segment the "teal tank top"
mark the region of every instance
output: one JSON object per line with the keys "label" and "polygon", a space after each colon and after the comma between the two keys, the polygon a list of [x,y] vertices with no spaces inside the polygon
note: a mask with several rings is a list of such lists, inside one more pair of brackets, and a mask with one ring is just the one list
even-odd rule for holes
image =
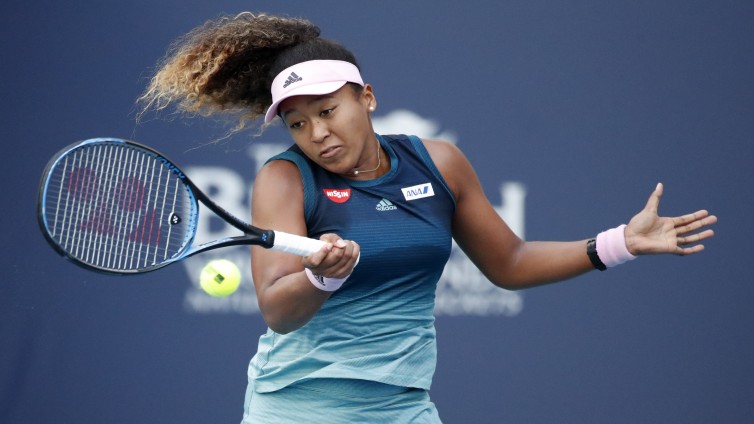
{"label": "teal tank top", "polygon": [[391,170],[380,178],[364,181],[349,180],[328,172],[310,162],[295,145],[270,160],[287,160],[296,164],[301,173],[304,189],[305,214],[308,236],[316,238],[325,233],[336,233],[345,239],[357,241],[361,248],[360,262],[346,283],[328,299],[321,309],[306,325],[286,335],[269,330],[260,339],[257,353],[250,362],[249,373],[257,392],[272,392],[296,383],[319,378],[361,379],[399,386],[429,390],[436,363],[436,338],[433,315],[436,286],[451,251],[451,222],[455,207],[455,200],[421,141],[415,136],[378,136],[378,140],[390,156]]}

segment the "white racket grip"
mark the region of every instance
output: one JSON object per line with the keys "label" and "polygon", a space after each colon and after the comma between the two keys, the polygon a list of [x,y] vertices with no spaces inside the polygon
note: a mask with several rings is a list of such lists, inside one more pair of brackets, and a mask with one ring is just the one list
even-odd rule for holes
{"label": "white racket grip", "polygon": [[301,256],[307,256],[320,250],[326,243],[320,240],[300,236],[278,231],[274,231],[274,244],[271,249]]}
{"label": "white racket grip", "polygon": [[[301,256],[308,256],[320,250],[326,243],[320,240],[278,231],[273,231],[274,235],[274,243],[271,249]],[[359,255],[354,266],[358,265],[360,258],[360,252]]]}

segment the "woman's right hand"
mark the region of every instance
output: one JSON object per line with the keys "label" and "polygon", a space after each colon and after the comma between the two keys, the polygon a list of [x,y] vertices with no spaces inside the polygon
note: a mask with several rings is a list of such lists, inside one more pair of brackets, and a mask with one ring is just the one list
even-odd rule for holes
{"label": "woman's right hand", "polygon": [[360,253],[360,247],[356,242],[352,241],[344,240],[335,234],[330,233],[321,235],[320,239],[327,244],[319,251],[303,258],[303,266],[310,269],[313,274],[331,278],[347,278],[352,272],[357,263]]}

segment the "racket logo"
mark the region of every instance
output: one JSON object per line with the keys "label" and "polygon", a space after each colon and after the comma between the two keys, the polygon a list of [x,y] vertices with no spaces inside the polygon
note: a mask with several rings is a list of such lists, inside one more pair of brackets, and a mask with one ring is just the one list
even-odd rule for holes
{"label": "racket logo", "polygon": [[328,199],[336,203],[344,203],[350,199],[351,195],[351,188],[347,189],[323,189],[324,193]]}
{"label": "racket logo", "polygon": [[172,212],[169,218],[169,223],[172,225],[177,225],[181,223],[183,221],[182,220],[179,215],[173,213]]}
{"label": "racket logo", "polygon": [[[95,239],[100,236],[117,237],[127,242],[137,242],[154,246],[159,244],[163,234],[159,224],[158,210],[149,198],[145,184],[140,178],[130,175],[115,179],[108,175],[102,175],[90,166],[82,166],[73,169],[62,176],[63,184],[58,196],[71,200],[69,210],[61,212],[57,226],[66,228],[66,237],[72,239],[77,236],[85,240]],[[172,224],[180,223],[180,219],[176,214],[177,222],[170,218]]]}

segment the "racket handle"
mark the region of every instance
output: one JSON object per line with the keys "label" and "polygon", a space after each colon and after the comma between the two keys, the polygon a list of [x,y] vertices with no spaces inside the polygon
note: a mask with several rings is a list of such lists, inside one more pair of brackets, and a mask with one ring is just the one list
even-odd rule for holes
{"label": "racket handle", "polygon": [[301,256],[307,256],[320,250],[326,243],[320,240],[300,236],[278,231],[274,231],[274,243],[271,249]]}

